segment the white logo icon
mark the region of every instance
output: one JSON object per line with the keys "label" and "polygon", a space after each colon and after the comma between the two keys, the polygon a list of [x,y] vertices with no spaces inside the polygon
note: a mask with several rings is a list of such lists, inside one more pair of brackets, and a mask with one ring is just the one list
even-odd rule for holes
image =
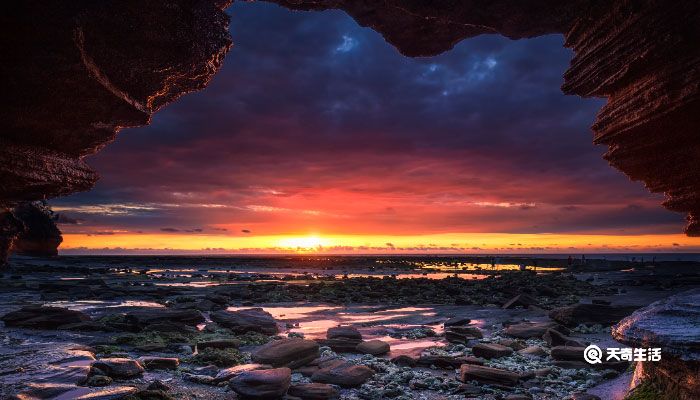
{"label": "white logo icon", "polygon": [[584,353],[584,360],[590,364],[595,364],[602,363],[603,352],[602,352],[601,348],[596,345],[592,344],[585,348]]}

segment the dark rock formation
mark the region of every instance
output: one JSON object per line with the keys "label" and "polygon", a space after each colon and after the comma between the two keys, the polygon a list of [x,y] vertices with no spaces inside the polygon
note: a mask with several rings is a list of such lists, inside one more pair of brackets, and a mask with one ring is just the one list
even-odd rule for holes
{"label": "dark rock formation", "polygon": [[228,16],[221,10],[229,5],[227,1],[160,0],[145,2],[131,0],[94,2],[79,0],[67,4],[59,1],[19,4],[0,16],[0,25],[5,31],[1,38],[4,60],[0,68],[3,77],[1,91],[4,97],[0,117],[5,123],[0,143],[0,206],[11,206],[20,201],[42,199],[90,189],[98,176],[82,161],[82,157],[95,152],[111,141],[120,129],[147,124],[152,114],[181,95],[205,87],[220,65],[231,44],[228,31]]}
{"label": "dark rock formation", "polygon": [[0,211],[0,266],[6,265],[10,250],[19,236],[24,230],[24,226],[21,221],[16,218],[10,211]]}
{"label": "dark rock formation", "polygon": [[644,348],[661,348],[661,361],[641,362],[636,366],[641,370],[636,373],[643,379],[649,379],[666,393],[670,393],[681,399],[695,399],[700,398],[700,336],[700,289],[694,289],[654,303],[633,313],[613,327],[612,334],[616,340],[629,346]]}
{"label": "dark rock formation", "polygon": [[[20,201],[32,201],[90,189],[98,177],[81,159],[112,141],[119,129],[147,124],[152,114],[185,93],[203,88],[219,67],[231,44],[227,29],[226,0],[76,1],[69,2],[27,2],[13,6],[0,16],[4,61],[0,68],[3,78],[0,93],[5,96],[0,113],[5,125],[0,142],[0,207],[8,208]],[[376,30],[407,56],[431,56],[448,50],[463,39],[492,32],[515,39],[561,32],[575,55],[562,88],[568,94],[608,98],[593,126],[594,142],[609,145],[605,159],[633,179],[643,181],[650,191],[667,194],[666,208],[688,214],[687,235],[700,235],[700,140],[696,132],[700,119],[700,2],[693,0],[664,1],[660,0],[535,0],[531,1],[501,0],[432,1],[390,0],[375,2],[340,0],[269,0],[295,10],[342,9],[360,24]],[[1,236],[0,257],[3,251],[10,236]]]}
{"label": "dark rock formation", "polygon": [[53,214],[46,204],[39,202],[30,202],[28,203],[23,203],[13,210],[13,214],[24,224],[24,231],[19,235],[12,248],[13,252],[20,254],[36,256],[56,256],[58,247],[63,239],[59,230],[56,225]]}

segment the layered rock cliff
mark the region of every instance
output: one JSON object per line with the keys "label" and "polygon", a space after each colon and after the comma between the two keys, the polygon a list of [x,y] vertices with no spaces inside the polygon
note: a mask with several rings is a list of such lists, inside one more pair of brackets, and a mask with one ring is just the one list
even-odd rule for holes
{"label": "layered rock cliff", "polygon": [[[231,46],[225,0],[107,0],[99,2],[79,1],[22,2],[14,5],[0,15],[3,54],[0,116],[5,123],[0,139],[0,210],[7,210],[23,201],[33,201],[90,189],[98,177],[81,159],[113,141],[119,129],[147,124],[153,113],[185,93],[205,88]],[[515,39],[562,32],[575,54],[562,88],[565,93],[609,99],[593,124],[594,141],[610,146],[605,159],[633,179],[641,181],[652,191],[667,194],[666,208],[688,214],[687,235],[700,235],[700,139],[696,132],[700,116],[700,46],[700,2],[692,0],[567,0],[497,0],[435,1],[395,0],[371,1],[337,0],[270,0],[294,10],[343,9],[360,24],[376,30],[406,56],[428,56],[447,51],[459,41],[480,34],[499,34]],[[9,242],[11,228],[3,228],[5,242]]]}

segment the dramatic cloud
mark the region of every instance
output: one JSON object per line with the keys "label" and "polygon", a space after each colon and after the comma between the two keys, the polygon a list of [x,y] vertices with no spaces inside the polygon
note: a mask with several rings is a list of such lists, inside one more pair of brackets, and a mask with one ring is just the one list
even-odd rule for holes
{"label": "dramatic cloud", "polygon": [[384,234],[391,235],[471,232],[536,233],[605,233],[624,234],[677,232],[683,216],[662,210],[659,197],[648,194],[639,183],[631,182],[600,158],[605,148],[592,146],[589,127],[603,100],[564,96],[559,89],[571,55],[558,35],[514,42],[499,36],[483,36],[458,44],[453,51],[434,58],[405,59],[373,30],[360,27],[342,12],[294,13],[270,4],[240,2],[230,8],[234,46],[222,70],[205,91],[185,97],[156,115],[151,126],[123,131],[116,142],[87,161],[104,176],[94,191],[54,201],[55,208],[83,221],[80,230],[178,233],[188,232],[227,235],[269,235],[309,231],[344,234]]}

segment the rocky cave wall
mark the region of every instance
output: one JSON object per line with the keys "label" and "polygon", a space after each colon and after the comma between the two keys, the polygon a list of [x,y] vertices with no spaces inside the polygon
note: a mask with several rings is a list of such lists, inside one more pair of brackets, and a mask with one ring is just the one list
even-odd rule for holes
{"label": "rocky cave wall", "polygon": [[[2,93],[4,106],[0,110],[6,128],[0,136],[0,211],[0,261],[26,227],[11,209],[23,203],[91,189],[99,175],[81,160],[113,141],[119,129],[147,124],[154,113],[183,94],[204,88],[220,66],[232,43],[228,31],[229,18],[223,11],[230,3],[225,0],[108,0],[97,2],[82,0],[68,2],[50,1],[17,3],[0,16],[3,31]],[[700,116],[700,34],[700,2],[693,0],[662,1],[658,0],[468,0],[456,2],[449,0],[270,0],[292,10],[343,9],[360,24],[378,31],[405,56],[432,56],[448,50],[463,39],[482,34],[499,34],[515,39],[561,32],[575,53],[561,90],[568,94],[602,97],[609,99],[593,123],[594,141],[610,147],[604,158],[631,178],[643,182],[651,191],[667,194],[666,208],[688,214],[687,235],[700,236],[700,140],[696,131]]]}

